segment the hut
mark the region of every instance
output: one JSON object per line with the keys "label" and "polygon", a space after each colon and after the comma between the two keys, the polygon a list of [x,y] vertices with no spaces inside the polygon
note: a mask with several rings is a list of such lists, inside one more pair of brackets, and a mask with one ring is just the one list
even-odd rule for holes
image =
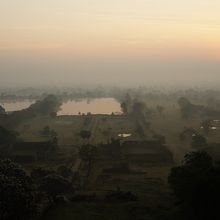
{"label": "hut", "polygon": [[121,144],[121,148],[122,154],[124,158],[125,159],[131,162],[145,163],[156,164],[169,164],[173,163],[173,157],[171,152],[167,149],[165,145],[160,142],[162,141],[156,140],[129,140],[127,141],[123,141]]}
{"label": "hut", "polygon": [[49,142],[18,142],[14,144],[11,148],[10,154],[10,158],[18,162],[24,162],[29,163],[27,162],[45,161],[45,160],[50,158],[56,151],[56,147],[53,143],[48,141]]}

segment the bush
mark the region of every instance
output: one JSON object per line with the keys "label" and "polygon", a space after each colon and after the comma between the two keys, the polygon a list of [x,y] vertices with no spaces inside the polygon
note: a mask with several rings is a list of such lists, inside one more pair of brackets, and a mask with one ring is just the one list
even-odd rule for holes
{"label": "bush", "polygon": [[25,220],[35,215],[36,207],[34,196],[34,190],[33,185],[31,179],[25,172],[18,164],[14,163],[10,160],[0,160],[0,217],[1,220],[10,220],[14,219],[19,220]]}
{"label": "bush", "polygon": [[184,212],[187,220],[205,220],[210,219],[215,220],[220,219],[219,207],[220,191],[220,167],[214,165],[211,157],[205,152],[193,152],[185,156],[184,162],[182,166],[172,168],[170,175],[168,179],[174,193],[178,200],[178,203]]}

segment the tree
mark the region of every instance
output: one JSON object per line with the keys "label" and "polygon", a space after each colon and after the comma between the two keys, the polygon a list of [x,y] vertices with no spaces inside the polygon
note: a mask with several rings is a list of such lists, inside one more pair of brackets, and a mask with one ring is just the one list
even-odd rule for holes
{"label": "tree", "polygon": [[128,110],[129,110],[131,106],[133,101],[132,98],[128,92],[125,97],[125,102],[128,108]]}
{"label": "tree", "polygon": [[160,105],[157,105],[156,108],[159,114],[161,115],[164,111],[164,107]]}
{"label": "tree", "polygon": [[79,136],[83,139],[85,140],[90,138],[91,136],[91,132],[87,130],[82,130],[79,132]]}
{"label": "tree", "polygon": [[51,201],[49,202],[54,202],[56,198],[56,196],[61,195],[59,194],[64,194],[73,192],[73,188],[70,182],[65,178],[59,175],[55,174],[51,174],[47,176],[45,176],[42,180],[42,181],[40,185],[40,190],[41,190],[47,193],[48,197],[48,199]]}
{"label": "tree", "polygon": [[26,220],[33,216],[34,216],[36,209],[36,205],[35,205],[33,185],[31,179],[25,172],[18,164],[14,163],[10,160],[0,160],[0,220],[9,220],[13,219],[20,220]]}
{"label": "tree", "polygon": [[191,144],[192,148],[197,149],[201,149],[207,147],[207,141],[205,137],[201,135],[197,134],[196,134],[192,136],[192,142]]}
{"label": "tree", "polygon": [[136,121],[135,126],[135,133],[136,131],[137,135],[138,133],[141,138],[145,138],[146,137],[145,130],[141,123],[138,121]]}
{"label": "tree", "polygon": [[134,118],[139,119],[145,119],[145,114],[147,109],[145,103],[141,102],[135,102],[132,107],[132,111],[131,113]]}
{"label": "tree", "polygon": [[157,139],[162,145],[165,144],[166,144],[166,137],[164,135],[156,134],[156,132],[153,136],[153,138]]}
{"label": "tree", "polygon": [[87,176],[88,178],[91,172],[92,164],[93,160],[97,157],[97,147],[87,144],[88,145],[83,145],[80,150],[79,154],[80,158],[88,164]]}
{"label": "tree", "polygon": [[35,182],[36,183],[40,183],[41,180],[46,176],[51,175],[49,174],[54,174],[54,171],[52,170],[40,167],[35,167],[31,172],[31,177]]}
{"label": "tree", "polygon": [[219,185],[220,183],[220,170],[219,166],[214,165],[211,157],[205,152],[194,152],[186,155],[182,165],[177,167],[172,168],[171,172],[168,178],[168,181],[174,193],[178,200],[178,203],[185,214],[187,220],[204,220],[211,219],[215,220],[220,219],[219,207],[220,191]]}
{"label": "tree", "polygon": [[205,135],[208,135],[210,130],[211,125],[211,121],[210,120],[206,120],[202,122],[201,125],[203,127]]}
{"label": "tree", "polygon": [[179,138],[182,142],[183,141],[187,139],[192,139],[192,137],[195,137],[193,136],[198,135],[196,130],[192,128],[186,128],[180,133]]}
{"label": "tree", "polygon": [[5,109],[0,105],[0,115],[5,115],[6,113]]}
{"label": "tree", "polygon": [[206,152],[202,151],[198,151],[200,152],[192,152],[185,155],[184,160],[184,165],[191,168],[196,169],[204,169],[212,167],[213,162],[211,156],[209,156]]}
{"label": "tree", "polygon": [[11,144],[15,142],[18,134],[16,132],[8,130],[0,126],[0,145],[6,145]]}
{"label": "tree", "polygon": [[106,129],[102,131],[102,133],[105,137],[107,140],[108,141],[109,141],[111,134],[111,129]]}
{"label": "tree", "polygon": [[193,107],[193,106],[189,100],[183,97],[182,97],[178,99],[178,103],[180,107],[182,117],[185,119],[187,119],[192,115]]}
{"label": "tree", "polygon": [[28,111],[33,112],[40,115],[46,115],[50,116],[51,114],[55,114],[59,110],[62,103],[55,95],[47,95],[47,96],[42,99],[43,100],[38,100],[37,102],[33,104],[28,108],[25,111],[25,113],[30,112]]}
{"label": "tree", "polygon": [[57,112],[51,112],[50,114],[51,118],[56,118],[57,114]]}
{"label": "tree", "polygon": [[42,131],[42,135],[47,136],[51,135],[50,134],[50,130],[51,131],[49,126],[45,126]]}
{"label": "tree", "polygon": [[126,103],[124,102],[122,102],[121,104],[121,108],[124,115],[125,113],[125,115],[128,114],[128,107]]}
{"label": "tree", "polygon": [[66,178],[72,177],[73,176],[73,172],[72,172],[71,168],[69,168],[65,166],[59,166],[57,169],[57,173],[63,177]]}

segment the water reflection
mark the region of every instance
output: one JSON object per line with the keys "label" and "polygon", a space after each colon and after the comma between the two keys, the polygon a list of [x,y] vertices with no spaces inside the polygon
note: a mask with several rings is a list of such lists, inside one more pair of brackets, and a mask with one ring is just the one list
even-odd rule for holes
{"label": "water reflection", "polygon": [[124,133],[122,134],[118,134],[119,137],[126,138],[131,136],[131,134],[129,133]]}
{"label": "water reflection", "polygon": [[[112,114],[112,112],[116,114],[121,114],[121,110],[120,103],[118,102],[113,98],[98,98],[96,99],[91,99],[75,100],[64,102],[61,107],[61,109],[58,113],[58,115],[74,115],[91,113],[94,114]],[[29,107],[29,106],[35,102],[36,101],[26,100],[21,100],[13,101],[9,100],[11,101],[0,101],[0,105],[8,112],[17,111],[22,110]]]}
{"label": "water reflection", "polygon": [[7,112],[17,111],[22,110],[29,107],[29,106],[35,102],[36,101],[25,100],[21,100],[23,101],[3,101],[1,102],[0,100],[0,104],[6,111]]}
{"label": "water reflection", "polygon": [[90,100],[87,99],[75,101],[68,101],[62,104],[61,109],[58,113],[58,115],[71,115],[86,114],[89,112],[93,114],[112,114],[112,112],[116,114],[121,114],[121,112],[120,103],[118,102],[113,98],[99,98]]}

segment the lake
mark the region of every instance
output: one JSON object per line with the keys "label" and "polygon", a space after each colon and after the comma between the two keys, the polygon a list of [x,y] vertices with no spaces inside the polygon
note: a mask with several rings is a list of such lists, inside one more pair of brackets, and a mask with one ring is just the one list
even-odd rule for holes
{"label": "lake", "polygon": [[89,112],[93,114],[112,114],[112,112],[120,114],[121,113],[121,109],[120,104],[118,101],[113,98],[99,98],[95,99],[83,99],[78,101],[72,100],[74,101],[69,101],[65,102],[62,104],[61,109],[58,113],[58,115],[78,115],[80,111],[81,114],[86,114]]}
{"label": "lake", "polygon": [[22,110],[29,107],[29,106],[35,102],[35,101],[26,100],[23,100],[19,101],[0,101],[0,104],[6,111],[7,112],[17,111]]}
{"label": "lake", "polygon": [[[60,111],[58,111],[58,115],[78,115],[79,113],[84,114],[88,114],[86,113],[91,112],[93,114],[110,114],[113,112],[117,114],[121,114],[121,109],[120,104],[116,99],[112,98],[99,98],[95,99],[89,99],[73,100],[65,102],[62,105]],[[8,112],[17,111],[27,108],[36,101],[25,100],[21,100],[23,101],[0,101],[0,105]]]}

